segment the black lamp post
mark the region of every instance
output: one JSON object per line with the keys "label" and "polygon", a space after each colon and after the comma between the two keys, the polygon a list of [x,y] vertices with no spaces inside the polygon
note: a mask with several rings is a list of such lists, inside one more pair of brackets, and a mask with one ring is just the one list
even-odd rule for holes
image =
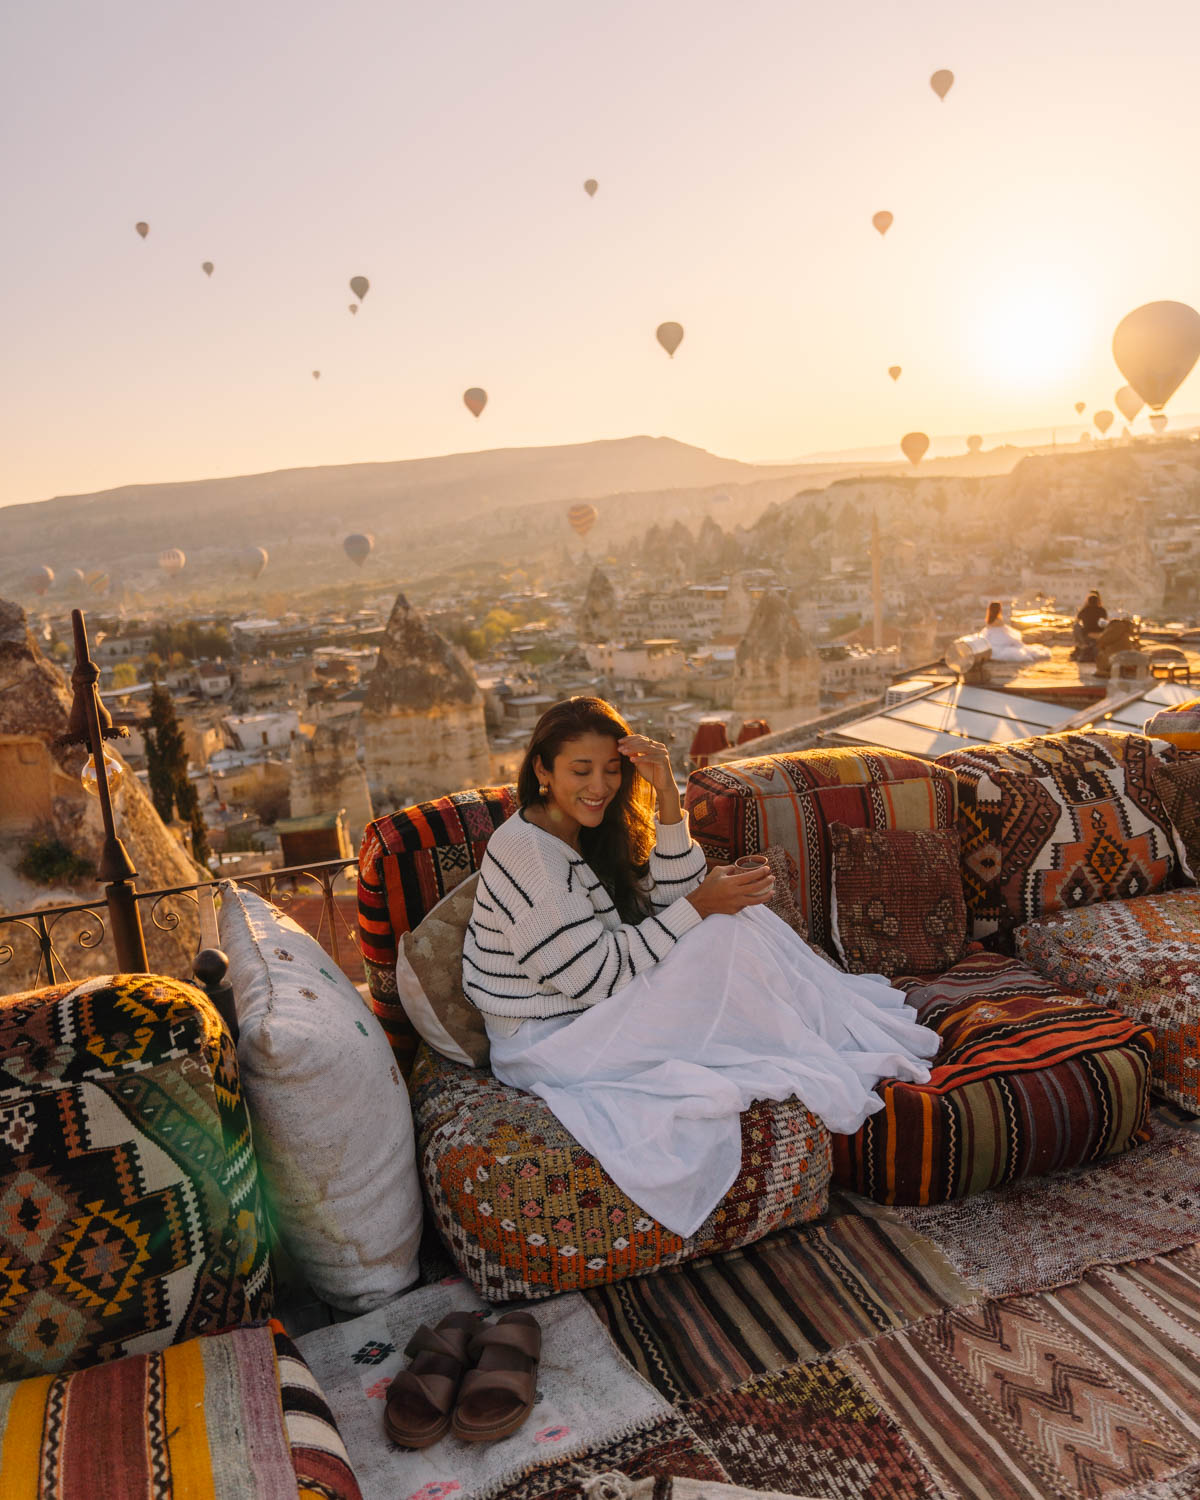
{"label": "black lamp post", "polygon": [[58,742],[65,745],[84,744],[91,752],[105,836],[98,874],[103,883],[118,966],[122,972],[147,973],[148,961],[133,879],[138,874],[123,843],[116,833],[103,746],[106,739],[125,737],[129,731],[113,725],[111,716],[100,700],[96,686],[101,672],[90,656],[83,612],[78,609],[72,610],[75,662],[71,680],[74,694],[67,732]]}

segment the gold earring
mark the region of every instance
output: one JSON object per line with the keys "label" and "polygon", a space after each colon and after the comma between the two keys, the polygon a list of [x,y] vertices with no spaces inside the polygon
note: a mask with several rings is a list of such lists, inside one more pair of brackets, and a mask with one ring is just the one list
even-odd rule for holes
{"label": "gold earring", "polygon": [[540,795],[545,798],[548,794],[549,788],[548,784],[542,783],[539,787]]}

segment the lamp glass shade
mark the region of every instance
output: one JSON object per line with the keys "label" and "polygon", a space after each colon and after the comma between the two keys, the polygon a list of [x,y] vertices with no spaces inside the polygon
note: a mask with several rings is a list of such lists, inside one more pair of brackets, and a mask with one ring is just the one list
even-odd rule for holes
{"label": "lamp glass shade", "polygon": [[[122,763],[105,750],[102,757],[108,784],[110,797],[114,797],[124,778],[125,769]],[[94,756],[88,756],[81,771],[81,782],[85,792],[93,796],[99,796],[98,778]]]}

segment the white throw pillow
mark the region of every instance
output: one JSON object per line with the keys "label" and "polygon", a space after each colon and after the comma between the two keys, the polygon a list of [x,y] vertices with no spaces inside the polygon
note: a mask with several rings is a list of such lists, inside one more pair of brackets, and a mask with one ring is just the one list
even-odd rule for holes
{"label": "white throw pillow", "polygon": [[408,1094],[383,1030],[357,991],[313,937],[259,894],[224,881],[218,922],[221,945],[227,955],[240,1031],[237,1049],[242,1081],[253,1128],[253,1142],[270,1209],[282,1241],[319,1297],[339,1309],[357,1313],[371,1310],[394,1297],[417,1280],[422,1204]]}
{"label": "white throw pillow", "polygon": [[464,940],[472,913],[479,875],[477,871],[458,885],[431,909],[415,930],[403,934],[398,949],[396,973],[397,992],[406,1013],[419,1035],[431,1048],[453,1062],[474,1067],[487,1067],[490,1053],[488,1034],[482,1015],[464,994],[462,980]]}

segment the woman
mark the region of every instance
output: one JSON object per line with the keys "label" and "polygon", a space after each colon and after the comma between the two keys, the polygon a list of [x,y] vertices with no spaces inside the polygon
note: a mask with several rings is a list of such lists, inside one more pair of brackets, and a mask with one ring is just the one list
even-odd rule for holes
{"label": "woman", "polygon": [[464,950],[464,991],[486,1018],[494,1074],[507,1084],[536,1093],[631,1198],[671,1230],[685,1237],[695,1232],[733,1183],[741,1164],[740,1114],[753,1100],[798,1097],[835,1132],[851,1133],[883,1104],[872,1088],[882,1076],[925,1081],[938,1041],[881,977],[842,975],[822,960],[765,906],[774,892],[770,872],[723,866],[706,873],[704,856],[690,838],[666,747],[631,731],[617,712],[599,698],[577,697],[553,706],[537,724],[518,777],[519,813],[496,830],[487,846]]}
{"label": "woman", "polygon": [[1078,611],[1073,624],[1074,649],[1072,655],[1075,660],[1094,660],[1096,645],[1108,619],[1107,610],[1103,604],[1098,590],[1090,590],[1085,602]]}
{"label": "woman", "polygon": [[1036,644],[1025,644],[1022,634],[1003,620],[1003,605],[998,601],[993,601],[988,605],[984,628],[979,633],[961,638],[963,643],[974,651],[989,650],[993,661],[1016,663],[1031,662],[1051,659],[1052,653],[1048,647]]}

